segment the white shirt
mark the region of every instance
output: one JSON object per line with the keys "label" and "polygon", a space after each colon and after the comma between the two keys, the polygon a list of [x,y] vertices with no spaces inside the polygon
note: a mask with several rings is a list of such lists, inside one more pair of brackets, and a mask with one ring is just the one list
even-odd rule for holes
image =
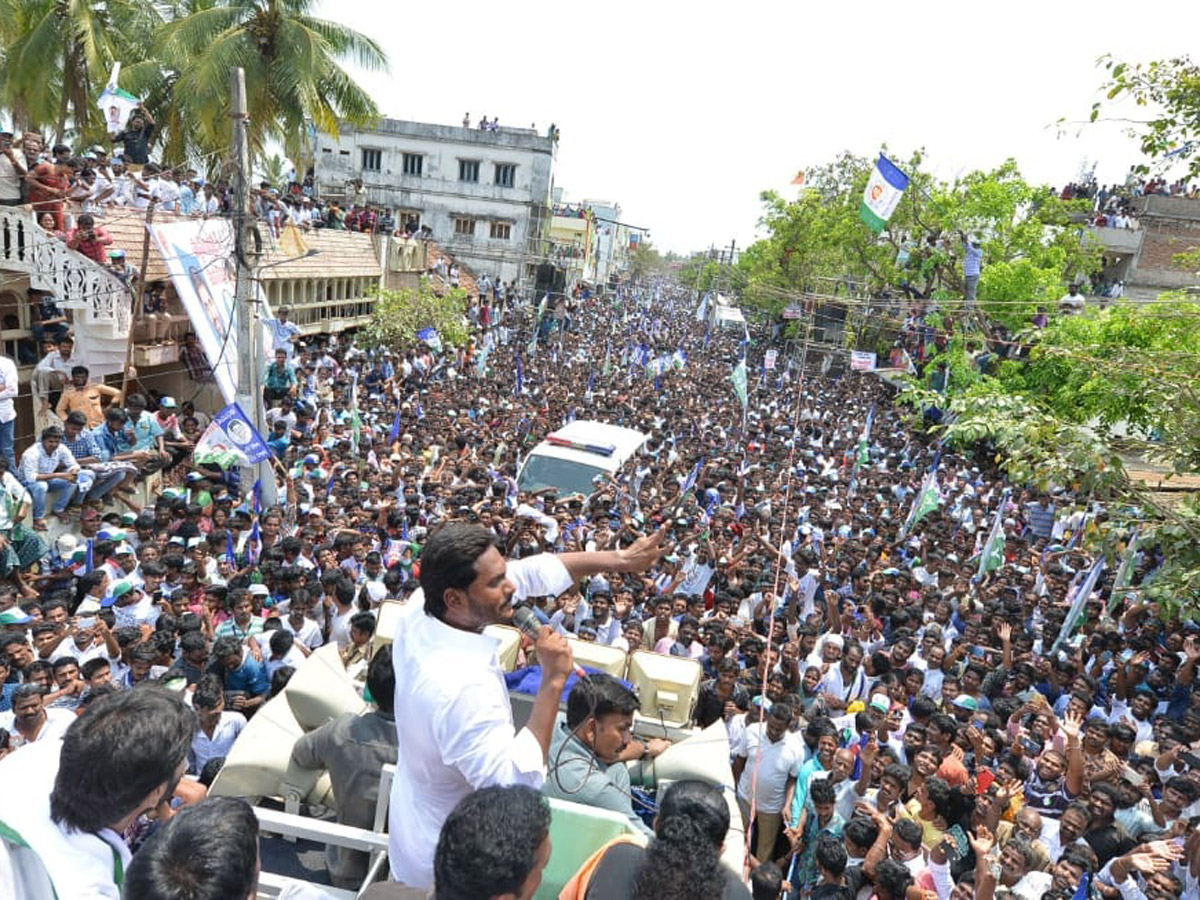
{"label": "white shirt", "polygon": [[[741,754],[747,759],[737,786],[737,797],[744,802],[750,803],[753,795],[758,811],[766,813],[779,813],[783,810],[789,774],[802,763],[802,756],[786,732],[777,743],[765,738],[766,722],[755,722],[746,726]],[[757,783],[754,777],[757,768]]]}
{"label": "white shirt", "polygon": [[50,817],[49,802],[58,770],[61,741],[53,740],[27,746],[0,760],[0,783],[6,786],[0,794],[0,819],[19,833],[40,858],[53,883],[57,897],[119,900],[120,892],[114,881],[115,860],[119,859],[123,869],[127,869],[132,856],[121,838],[108,828],[96,833],[69,832],[55,824]]}
{"label": "white shirt", "polygon": [[0,355],[0,423],[7,423],[13,421],[16,416],[14,401],[18,394],[19,384],[17,369],[14,361],[6,356]]}
{"label": "white shirt", "polygon": [[[403,611],[393,642],[393,662],[397,677],[395,698],[398,764],[392,788],[389,815],[389,859],[393,879],[412,887],[429,889],[433,884],[433,858],[441,827],[452,809],[472,791],[485,786],[523,784],[540,789],[546,772],[542,746],[527,728],[514,733],[511,710],[495,638],[450,627],[424,612],[423,595],[414,595]],[[571,579],[563,563],[553,555],[543,554],[508,563],[507,574],[517,587],[517,596],[556,595],[570,588]]]}
{"label": "white shirt", "polygon": [[11,746],[17,748],[37,743],[59,741],[76,718],[75,712],[59,707],[45,707],[46,720],[37,736],[30,741],[25,738],[15,729],[15,713],[11,710],[0,714],[0,726],[9,731]]}
{"label": "white shirt", "polygon": [[282,627],[295,635],[296,641],[303,644],[311,649],[318,649],[324,642],[320,626],[313,619],[306,617],[298,631],[293,627],[290,620],[290,616],[285,616],[281,619]]}
{"label": "white shirt", "polygon": [[227,756],[238,736],[248,723],[243,713],[225,710],[221,714],[211,738],[199,727],[195,732],[189,753],[188,771],[198,776],[211,759]]}

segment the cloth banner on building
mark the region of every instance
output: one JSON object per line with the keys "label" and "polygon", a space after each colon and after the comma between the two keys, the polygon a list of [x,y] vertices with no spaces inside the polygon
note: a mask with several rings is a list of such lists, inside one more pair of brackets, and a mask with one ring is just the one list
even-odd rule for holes
{"label": "cloth banner on building", "polygon": [[881,153],[877,161],[866,186],[860,208],[860,217],[874,233],[878,234],[882,230],[895,210],[910,179]]}
{"label": "cloth banner on building", "polygon": [[850,369],[860,371],[875,371],[877,358],[875,352],[857,351],[851,351]]}
{"label": "cloth banner on building", "polygon": [[214,464],[223,469],[239,466],[249,466],[269,458],[270,450],[245,413],[237,403],[231,403],[218,413],[200,437],[194,451],[195,462],[202,464]]}
{"label": "cloth banner on building", "polygon": [[150,225],[151,232],[173,284],[212,369],[219,389],[227,402],[233,402],[238,378],[238,344],[235,314],[236,269],[233,254],[234,236],[229,220],[216,218]]}

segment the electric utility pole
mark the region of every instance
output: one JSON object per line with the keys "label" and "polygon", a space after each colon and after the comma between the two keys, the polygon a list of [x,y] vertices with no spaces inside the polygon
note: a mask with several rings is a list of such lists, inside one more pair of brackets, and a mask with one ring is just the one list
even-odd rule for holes
{"label": "electric utility pole", "polygon": [[[254,221],[250,213],[250,168],[247,129],[248,118],[244,70],[236,67],[231,69],[231,105],[233,162],[232,189],[236,271],[235,306],[238,358],[238,378],[235,399],[265,441],[265,419],[260,383],[260,373],[263,363],[261,332],[257,311],[257,291],[248,238]],[[248,500],[255,481],[260,482],[261,502],[264,508],[278,503],[278,494],[274,473],[269,459],[241,471],[241,494]]]}

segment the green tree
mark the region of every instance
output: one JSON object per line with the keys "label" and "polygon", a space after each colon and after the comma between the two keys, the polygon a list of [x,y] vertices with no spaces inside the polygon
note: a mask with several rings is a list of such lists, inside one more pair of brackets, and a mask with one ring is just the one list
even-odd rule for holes
{"label": "green tree", "polygon": [[633,280],[640,280],[654,274],[659,274],[665,270],[665,261],[656,248],[647,240],[642,240],[636,246],[630,255],[630,275]]}
{"label": "green tree", "polygon": [[859,219],[859,203],[874,161],[844,153],[829,164],[808,170],[805,190],[792,202],[773,192],[763,193],[763,214],[759,224],[767,234],[743,255],[748,300],[776,311],[796,292],[834,293],[848,283],[856,292],[898,291],[906,284],[953,310],[962,293],[960,232],[971,236],[983,247],[984,267],[978,291],[980,306],[992,316],[1014,327],[1027,323],[1036,306],[1057,300],[1065,280],[1096,269],[1100,250],[1083,242],[1073,218],[1083,211],[1080,203],[1060,201],[1049,188],[1028,184],[1012,159],[990,172],[974,171],[951,182],[941,182],[922,170],[923,154],[918,151],[899,163],[911,182],[885,231],[876,237]]}
{"label": "green tree", "polygon": [[379,117],[375,103],[341,65],[350,62],[373,71],[387,68],[386,56],[376,40],[335,22],[311,16],[314,0],[191,0],[156,33],[155,55],[130,71],[130,86],[150,93],[159,108],[171,110],[163,124],[168,133],[163,158],[172,163],[203,154],[223,154],[229,144],[230,68],[239,66],[245,70],[251,151],[258,158],[270,141],[277,141],[290,159],[305,160],[309,155],[307,124],[334,135],[341,121],[364,125]]}
{"label": "green tree", "polygon": [[436,329],[443,345],[447,347],[465,346],[469,333],[463,321],[468,294],[462,289],[451,289],[443,296],[434,293],[426,284],[419,289],[395,291],[384,290],[379,293],[370,322],[360,336],[360,343],[368,347],[380,347],[396,351],[411,349],[417,345],[416,333],[430,326]]}
{"label": "green tree", "polygon": [[[1127,123],[1130,134],[1139,140],[1143,154],[1153,160],[1187,161],[1189,177],[1200,177],[1200,66],[1185,55],[1171,59],[1131,63],[1106,55],[1100,61],[1108,76],[1104,84],[1105,100],[1096,102],[1092,107],[1090,121],[1109,120],[1108,111],[1122,101],[1132,100],[1138,110],[1146,112],[1146,119],[1117,116],[1113,120]],[[1149,166],[1141,165],[1138,170],[1145,172]]]}
{"label": "green tree", "polygon": [[1162,462],[1178,473],[1200,470],[1200,402],[1195,389],[1195,375],[1200,354],[1200,304],[1187,301],[1182,294],[1166,294],[1151,306],[1125,304],[1087,315],[1064,317],[1036,335],[1037,342],[1030,351],[1028,362],[1003,364],[998,373],[1005,390],[1029,397],[1066,422],[1086,424],[1103,435],[1115,429],[1142,454]]}
{"label": "green tree", "polygon": [[108,0],[104,4],[80,0],[0,0],[0,105],[9,110],[17,128],[43,131],[50,129],[59,141],[66,139],[69,128],[83,139],[102,137],[105,126],[95,100],[107,81],[114,61],[140,60],[154,30],[163,24],[160,8],[148,0]]}
{"label": "green tree", "polygon": [[1159,463],[1180,474],[1200,471],[1200,399],[1195,388],[1196,361],[1200,358],[1200,304],[1187,302],[1182,295],[1168,295],[1150,307],[1125,305],[1060,320],[1037,334],[1027,361],[1006,361],[996,377],[980,376],[958,352],[955,341],[950,346],[951,376],[949,397],[936,395],[914,382],[898,398],[918,412],[936,404],[951,415],[934,431],[951,446],[984,457],[979,461],[1002,466],[1011,482],[1046,489],[1061,485],[1108,501],[1109,514],[1092,547],[1115,558],[1115,549],[1133,527],[1139,527],[1144,546],[1155,547],[1165,563],[1145,592],[1169,615],[1200,617],[1200,497],[1194,494],[1172,504],[1130,477],[1128,460],[1141,465]]}
{"label": "green tree", "polygon": [[280,186],[283,182],[288,165],[288,160],[278,154],[273,154],[269,156],[264,156],[259,159],[257,165],[256,179],[267,181],[274,186]]}

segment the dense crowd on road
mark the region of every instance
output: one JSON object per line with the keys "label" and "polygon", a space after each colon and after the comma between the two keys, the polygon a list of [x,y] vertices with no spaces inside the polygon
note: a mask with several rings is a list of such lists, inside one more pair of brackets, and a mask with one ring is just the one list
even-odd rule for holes
{"label": "dense crowd on road", "polygon": [[[175,399],[142,393],[116,404],[102,394],[77,405],[2,477],[8,503],[0,508],[0,657],[2,754],[57,737],[106,695],[165,680],[185,689],[199,718],[178,792],[162,800],[162,815],[199,797],[247,721],[316,647],[335,641],[347,668],[361,675],[371,663],[374,612],[385,599],[406,599],[419,584],[422,545],[442,523],[467,520],[489,528],[510,560],[547,552],[622,548],[662,528],[669,551],[644,574],[601,573],[556,596],[532,598],[541,619],[580,639],[692,658],[704,669],[694,724],[726,723],[756,890],[810,897],[1034,897],[1195,897],[1200,866],[1200,712],[1194,691],[1200,632],[1138,599],[1159,561],[1153,548],[1130,549],[1122,589],[1113,590],[1116,564],[1101,573],[1083,538],[1104,509],[1064,487],[1048,493],[1004,481],[993,459],[953,453],[918,431],[876,375],[831,370],[801,342],[766,368],[767,336],[723,333],[697,321],[693,293],[661,283],[537,302],[492,302],[467,348],[363,348],[346,336],[276,336],[278,379],[266,382],[268,440],[278,463],[278,505],[233,471],[191,460],[189,443],[218,410],[177,409]],[[519,462],[544,435],[572,419],[604,419],[651,435],[633,467],[584,496],[517,490]],[[159,496],[143,510],[109,505],[143,477],[164,478]],[[67,529],[50,542],[32,525],[49,497]],[[744,407],[730,377],[743,357],[750,377]],[[135,847],[153,825],[137,819],[124,836]],[[911,362],[925,376],[937,377],[933,351]],[[721,896],[710,883],[694,893]]]}

